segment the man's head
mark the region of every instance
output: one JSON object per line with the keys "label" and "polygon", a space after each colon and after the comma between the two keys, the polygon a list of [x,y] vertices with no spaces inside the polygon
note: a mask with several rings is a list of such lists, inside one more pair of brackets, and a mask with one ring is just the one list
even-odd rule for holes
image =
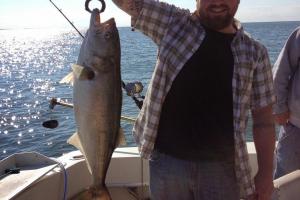
{"label": "man's head", "polygon": [[237,10],[240,0],[196,0],[197,2],[197,9],[196,13],[197,13],[200,19],[202,24],[214,30],[220,31],[231,32],[230,30],[233,30],[233,24],[234,16]]}

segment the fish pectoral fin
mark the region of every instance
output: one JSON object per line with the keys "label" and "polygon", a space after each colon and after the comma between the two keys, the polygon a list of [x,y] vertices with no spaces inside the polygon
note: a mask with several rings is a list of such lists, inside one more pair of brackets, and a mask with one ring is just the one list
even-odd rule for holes
{"label": "fish pectoral fin", "polygon": [[67,143],[68,143],[74,146],[81,151],[82,154],[85,155],[85,153],[82,146],[78,133],[77,132],[73,134],[67,141]]}
{"label": "fish pectoral fin", "polygon": [[95,74],[93,70],[89,67],[85,67],[75,64],[72,65],[73,74],[77,79],[84,80],[90,80],[94,78]]}
{"label": "fish pectoral fin", "polygon": [[121,128],[120,127],[118,134],[117,142],[116,146],[118,147],[119,146],[126,146],[127,142],[126,144],[126,140],[123,129]]}
{"label": "fish pectoral fin", "polygon": [[73,85],[73,72],[71,72],[65,76],[59,83],[62,84],[69,84]]}

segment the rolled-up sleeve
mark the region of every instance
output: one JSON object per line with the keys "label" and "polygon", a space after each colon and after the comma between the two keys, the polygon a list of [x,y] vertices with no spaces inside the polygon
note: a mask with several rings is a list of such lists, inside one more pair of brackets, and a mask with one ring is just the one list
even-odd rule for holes
{"label": "rolled-up sleeve", "polygon": [[253,110],[261,108],[275,103],[274,89],[272,71],[272,69],[266,47],[262,47],[259,56],[260,54],[259,60],[258,58],[257,66],[254,72],[253,77],[252,87],[251,100],[251,110]]}
{"label": "rolled-up sleeve", "polygon": [[137,29],[149,37],[158,45],[160,45],[160,43],[170,23],[174,17],[180,15],[179,13],[183,13],[185,11],[181,9],[180,9],[173,5],[172,5],[162,2],[151,0],[143,0],[143,4],[142,9],[138,17],[137,18],[133,18],[131,19],[131,23],[132,27]]}

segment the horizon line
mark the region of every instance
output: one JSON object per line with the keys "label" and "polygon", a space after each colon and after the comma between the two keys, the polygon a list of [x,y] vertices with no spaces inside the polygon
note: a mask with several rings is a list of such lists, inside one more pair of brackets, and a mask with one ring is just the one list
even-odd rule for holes
{"label": "horizon line", "polygon": [[[48,26],[50,27],[22,27],[10,28],[0,27],[0,30],[18,30],[35,29],[72,29],[72,27],[66,28],[68,27],[54,27]],[[243,21],[245,22],[241,21],[239,21],[243,24],[252,23],[270,23],[287,22],[300,22],[300,20],[281,20],[279,21]],[[121,25],[116,27],[121,28],[130,28],[132,27],[127,25],[125,26]],[[78,29],[86,29],[89,27],[81,27]]]}

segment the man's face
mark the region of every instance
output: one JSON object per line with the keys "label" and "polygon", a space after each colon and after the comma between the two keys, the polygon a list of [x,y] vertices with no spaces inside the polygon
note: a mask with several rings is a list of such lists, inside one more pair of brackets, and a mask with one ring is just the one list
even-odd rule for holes
{"label": "man's face", "polygon": [[202,23],[209,28],[213,29],[214,30],[221,30],[227,28],[231,26],[233,22],[234,16],[237,10],[239,4],[239,0],[196,0],[197,2],[197,12],[200,18],[201,22]]}

